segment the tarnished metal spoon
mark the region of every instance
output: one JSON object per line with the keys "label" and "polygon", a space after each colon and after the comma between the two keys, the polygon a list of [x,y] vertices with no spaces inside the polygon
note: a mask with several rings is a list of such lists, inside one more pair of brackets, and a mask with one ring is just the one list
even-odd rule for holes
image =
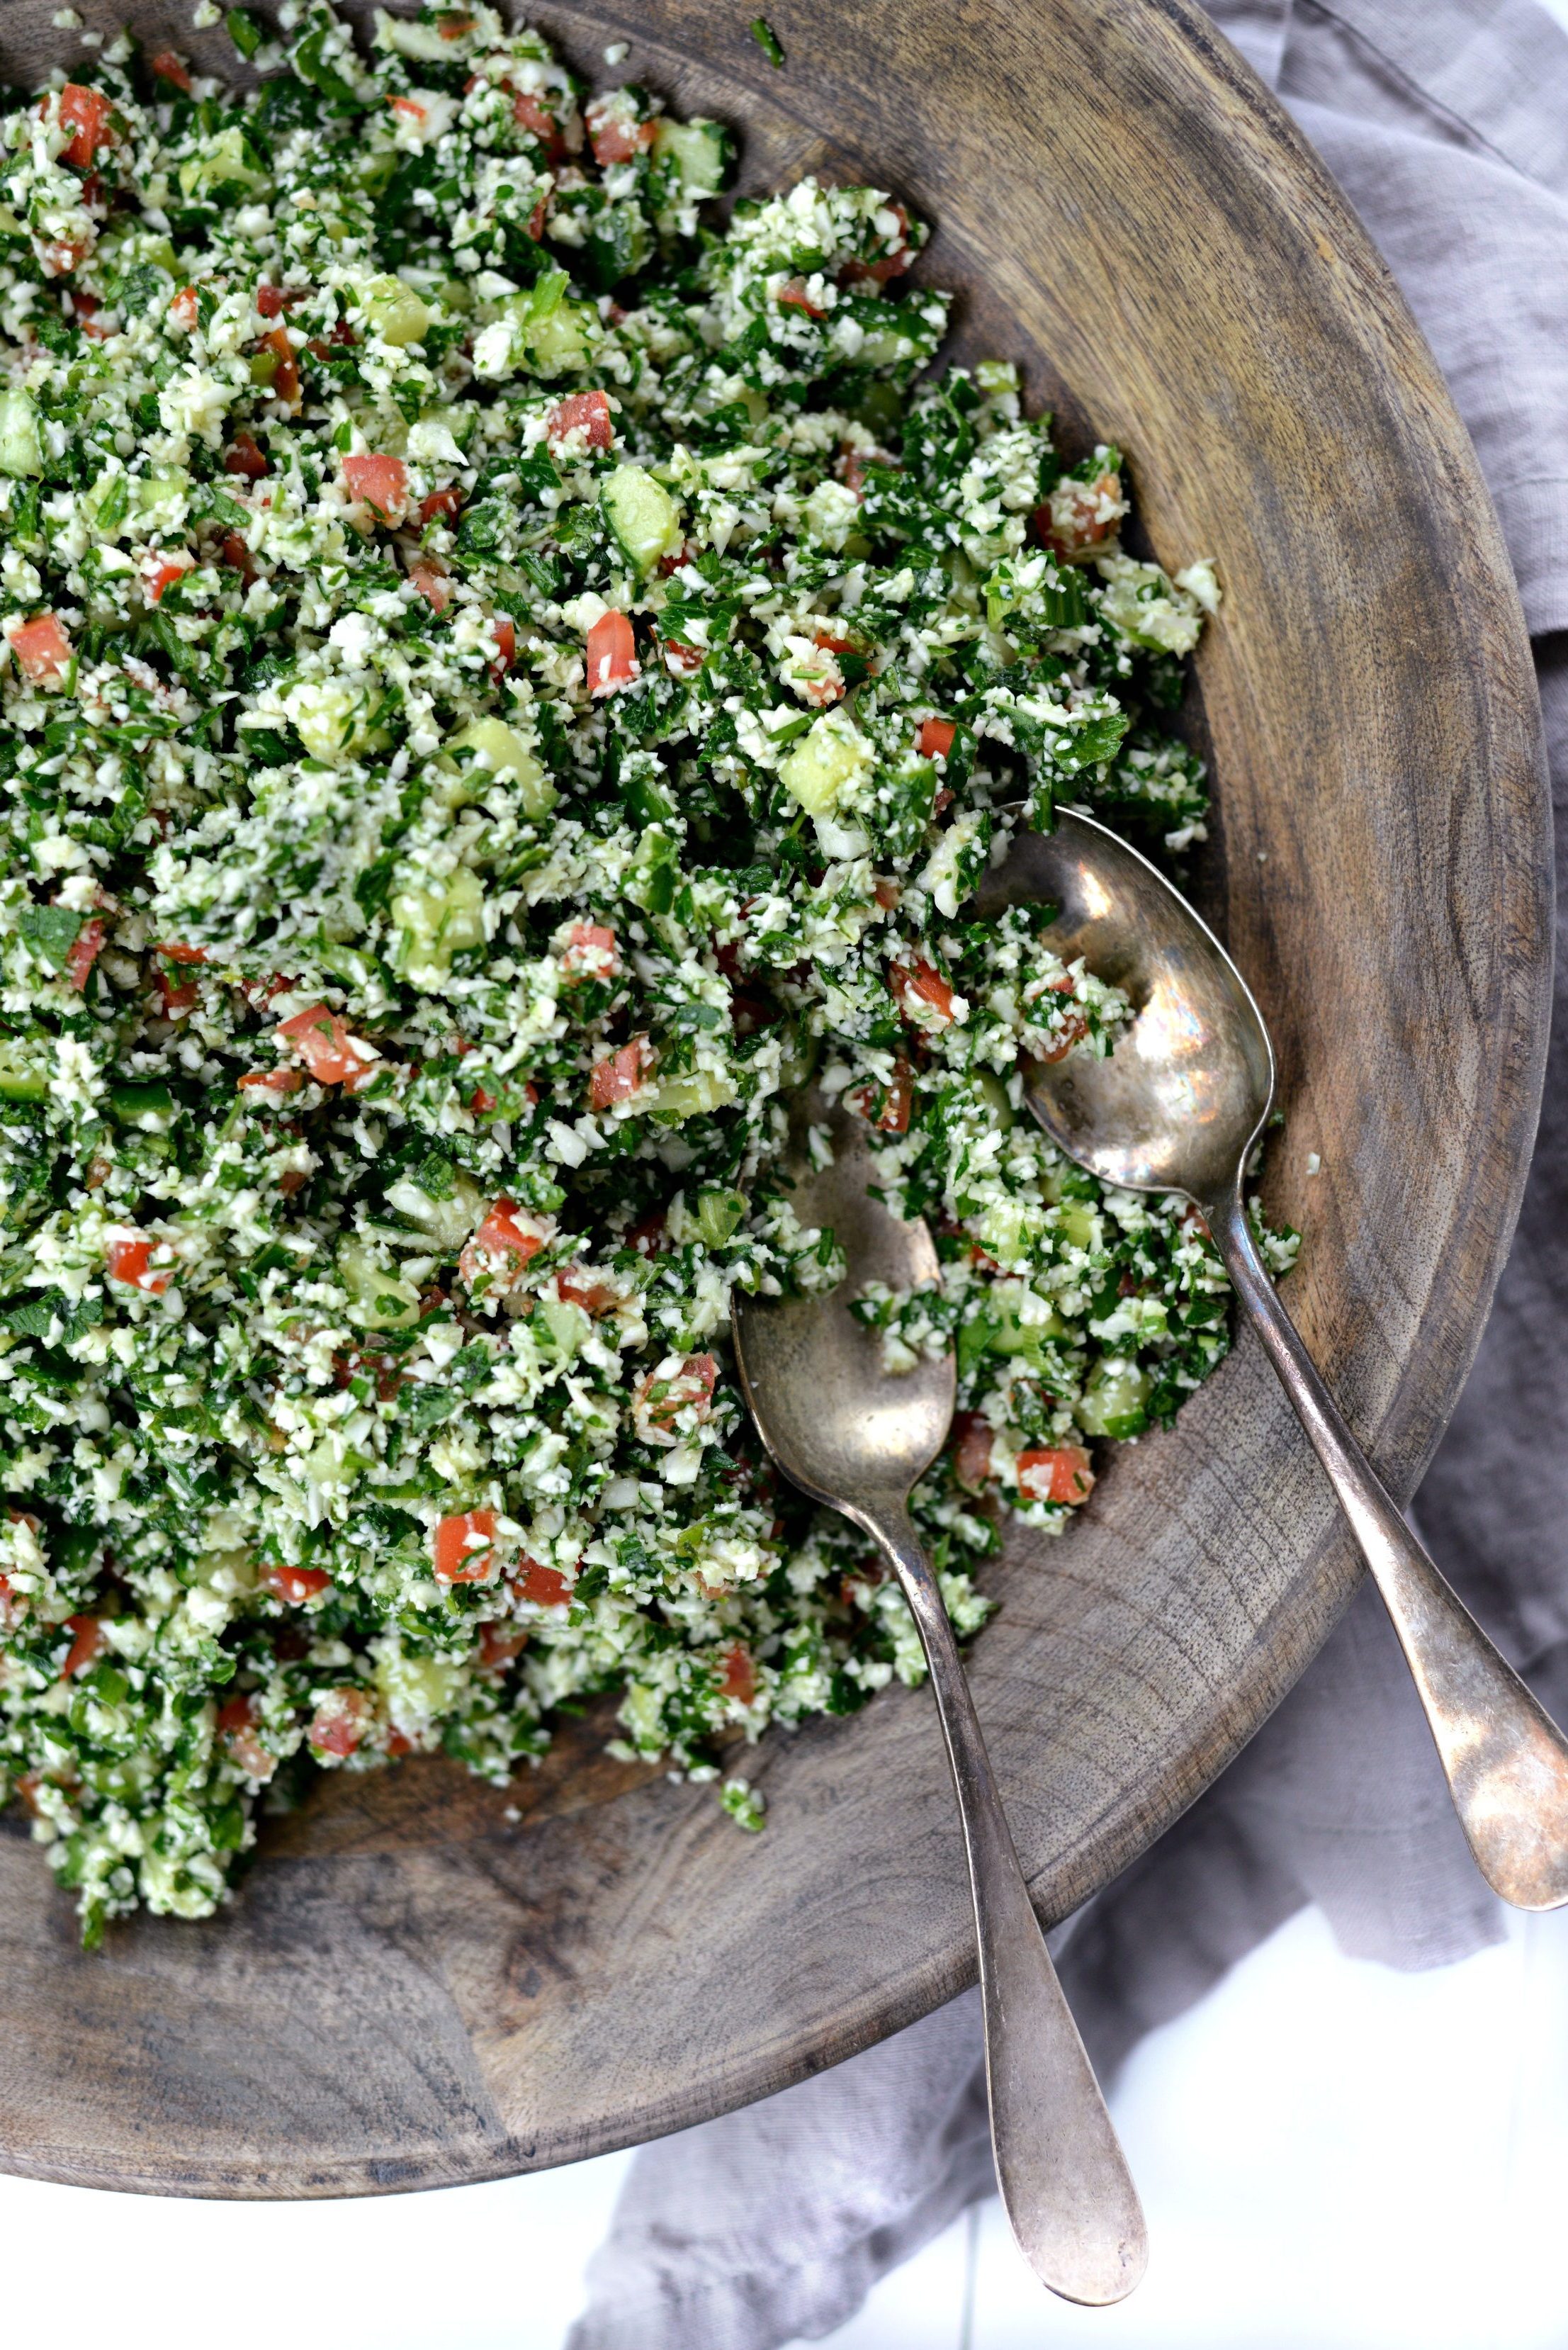
{"label": "tarnished metal spoon", "polygon": [[1132,2291],[1147,2265],[1147,2237],[1138,2199],[1023,1881],[944,1602],[908,1513],[908,1494],[946,1440],[955,1403],[955,1371],[951,1357],[894,1378],[882,1371],[877,1343],[848,1311],[848,1300],[872,1280],[904,1288],[937,1277],[939,1261],[925,1224],[900,1222],[868,1195],[872,1164],[857,1123],[840,1113],[830,1119],[836,1157],[826,1170],[801,1168],[793,1202],[803,1224],[831,1227],[848,1258],[849,1276],[833,1295],[799,1300],[735,1300],[734,1339],[742,1386],[763,1442],[782,1471],[809,1496],[842,1513],[875,1541],[899,1578],[924,1646],[962,1821],[976,1922],[995,2160],[1002,2201],[1018,2243],[1038,2277],[1054,2292],[1079,2303],[1114,2303]]}
{"label": "tarnished metal spoon", "polygon": [[1272,1050],[1260,1011],[1238,971],[1201,920],[1152,864],[1085,814],[1060,810],[1053,834],[1021,836],[978,891],[972,910],[983,918],[1019,899],[1049,899],[1060,911],[1048,937],[1057,951],[1127,991],[1137,1015],[1106,1060],[1080,1055],[1033,1068],[1025,1091],[1031,1111],[1066,1156],[1103,1180],[1130,1189],[1184,1193],[1203,1211],[1244,1309],[1251,1318],[1343,1506],[1391,1616],[1424,1706],[1463,1829],[1483,1877],[1507,1902],[1539,1911],[1568,1903],[1568,1743],[1443,1579],[1366,1459],[1281,1304],[1250,1232],[1242,1195],[1247,1162],[1270,1113],[1275,1084]]}

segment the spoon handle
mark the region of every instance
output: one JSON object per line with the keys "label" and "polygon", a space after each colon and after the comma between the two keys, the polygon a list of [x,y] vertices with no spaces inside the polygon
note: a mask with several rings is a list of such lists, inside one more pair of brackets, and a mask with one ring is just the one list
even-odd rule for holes
{"label": "spoon handle", "polygon": [[1427,1715],[1462,1827],[1482,1875],[1501,1898],[1525,1910],[1548,1910],[1568,1903],[1568,1742],[1469,1613],[1409,1527],[1356,1443],[1277,1295],[1256,1248],[1238,1189],[1210,1218],[1234,1286],[1259,1333],[1338,1497],[1392,1618]]}
{"label": "spoon handle", "polygon": [[1002,2199],[1019,2247],[1042,2282],[1069,2301],[1097,2305],[1119,2302],[1138,2283],[1147,2262],[1147,2234],[1138,2198],[1087,2055],[1059,1982],[1020,1868],[949,1617],[934,1575],[902,1503],[856,1514],[880,1544],[899,1578],[923,1642],[953,1776],[966,1846],[977,1929],[993,2148]]}

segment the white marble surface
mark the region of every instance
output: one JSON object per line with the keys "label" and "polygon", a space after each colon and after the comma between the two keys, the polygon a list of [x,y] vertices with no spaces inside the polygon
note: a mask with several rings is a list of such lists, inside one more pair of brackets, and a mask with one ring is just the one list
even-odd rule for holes
{"label": "white marble surface", "polygon": [[[1410,1977],[1341,1959],[1314,1912],[1285,1926],[1197,2010],[1142,2044],[1118,2086],[1114,2107],[1148,2208],[1154,2257],[1140,2293],[1114,2313],[1075,2312],[1041,2295],[1012,2250],[994,2202],[883,2282],[864,2312],[835,2337],[836,2350],[1039,2350],[1092,2341],[1116,2350],[1562,2350],[1568,2342],[1568,2299],[1555,2268],[1568,2195],[1568,1918],[1513,1920],[1508,1942],[1452,1969]],[[124,2350],[268,2350],[295,2339],[347,2350],[558,2350],[580,2294],[582,2266],[607,2220],[625,2157],[526,2179],[371,2202],[283,2206],[202,2204],[115,2197],[0,2178],[0,2238],[9,2246],[3,2336],[22,2350],[79,2350],[105,2338]],[[108,2288],[113,2329],[101,2331]]]}

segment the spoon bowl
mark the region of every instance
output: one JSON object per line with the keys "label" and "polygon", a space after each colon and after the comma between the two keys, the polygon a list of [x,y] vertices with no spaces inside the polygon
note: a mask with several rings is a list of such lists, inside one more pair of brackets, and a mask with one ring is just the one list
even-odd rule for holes
{"label": "spoon bowl", "polygon": [[1259,1251],[1242,1194],[1249,1166],[1273,1101],[1275,1061],[1260,1010],[1225,950],[1174,887],[1135,850],[1082,811],[1060,809],[1050,835],[1021,835],[981,885],[972,910],[981,919],[1022,899],[1046,900],[1057,910],[1046,934],[1057,952],[1126,989],[1136,1015],[1105,1060],[1081,1052],[1052,1065],[1034,1064],[1024,1084],[1027,1107],[1062,1152],[1104,1181],[1131,1189],[1186,1193],[1202,1211],[1244,1311],[1253,1323],[1332,1483],[1388,1609],[1417,1689],[1463,1829],[1482,1875],[1501,1897],[1523,1909],[1544,1910],[1568,1904],[1568,1743],[1445,1581],[1368,1462],[1282,1305]]}
{"label": "spoon bowl", "polygon": [[1013,902],[1046,899],[1057,908],[1050,943],[1069,962],[1080,957],[1096,975],[1127,992],[1137,1015],[1106,1059],[1077,1053],[1054,1065],[1035,1064],[1028,1082],[1028,1106],[1064,1153],[1105,1181],[1132,1190],[1181,1191],[1206,1207],[1223,1193],[1255,1146],[1272,1109],[1275,1081],[1274,1057],[1262,1014],[1239,972],[1209,928],[1147,859],[1091,817],[1064,808],[1052,834],[1024,833],[982,882],[972,904],[977,918],[993,918]]}

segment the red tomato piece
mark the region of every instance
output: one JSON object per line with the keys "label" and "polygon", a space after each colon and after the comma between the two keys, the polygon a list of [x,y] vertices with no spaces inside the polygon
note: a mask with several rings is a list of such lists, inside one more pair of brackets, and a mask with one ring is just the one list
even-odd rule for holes
{"label": "red tomato piece", "polygon": [[909,1065],[901,1060],[896,1063],[892,1082],[886,1087],[866,1087],[858,1088],[851,1097],[852,1104],[877,1130],[898,1133],[907,1132],[913,1106],[913,1074]]}
{"label": "red tomato piece", "polygon": [[23,674],[32,681],[48,686],[57,685],[67,675],[74,655],[69,639],[55,614],[47,613],[7,630],[10,647]]}
{"label": "red tomato piece", "polygon": [[779,306],[796,307],[812,319],[820,320],[826,314],[825,309],[810,298],[805,281],[799,277],[789,280],[780,291],[776,298]]}
{"label": "red tomato piece", "polygon": [[276,361],[276,367],[269,388],[273,397],[286,407],[297,407],[300,397],[300,379],[297,358],[286,328],[277,326],[261,338],[262,349],[271,353]]}
{"label": "red tomato piece", "polygon": [[493,1510],[481,1509],[442,1517],[435,1530],[433,1539],[433,1564],[436,1579],[449,1584],[488,1581],[493,1574],[496,1564],[495,1553],[496,1514]]}
{"label": "red tomato piece", "polygon": [[617,934],[612,929],[597,924],[582,922],[573,925],[560,956],[562,973],[573,977],[608,979],[619,970]]}
{"label": "red tomato piece", "polygon": [[953,723],[933,716],[923,721],[917,738],[919,751],[923,757],[946,757],[950,752],[957,730]]}
{"label": "red tomato piece", "polygon": [[550,106],[535,94],[517,91],[513,96],[514,120],[541,143],[545,151],[546,160],[553,163],[563,161],[567,151],[566,140],[561,125]]}
{"label": "red tomato piece", "polygon": [[193,558],[187,556],[171,556],[155,562],[143,575],[149,602],[160,603],[164,593],[193,567]]}
{"label": "red tomato piece", "polygon": [[691,1409],[699,1421],[709,1419],[718,1371],[717,1360],[709,1354],[687,1356],[675,1377],[664,1381],[650,1374],[638,1389],[635,1410],[646,1431],[651,1431],[668,1440],[673,1440],[678,1417]]}
{"label": "red tomato piece", "polygon": [[1030,1450],[1017,1454],[1015,1467],[1020,1492],[1028,1500],[1077,1506],[1088,1498],[1096,1482],[1087,1451],[1079,1445]]}
{"label": "red tomato piece", "polygon": [[100,1620],[95,1614],[78,1614],[65,1618],[65,1627],[72,1632],[73,1638],[58,1677],[62,1681],[72,1678],[96,1659],[102,1651],[104,1641]]}
{"label": "red tomato piece", "polygon": [[492,662],[490,672],[493,682],[499,684],[515,657],[516,642],[514,624],[510,617],[502,616],[493,622],[493,633],[497,648],[496,659]]}
{"label": "red tomato piece", "polygon": [[614,425],[607,392],[599,390],[566,396],[550,410],[545,421],[548,437],[554,444],[565,441],[568,435],[580,430],[588,449],[607,450],[614,444]]}
{"label": "red tomato piece", "polygon": [[590,1105],[597,1111],[636,1095],[645,1081],[652,1058],[646,1036],[638,1036],[618,1049],[613,1055],[594,1066],[590,1082]]}
{"label": "red tomato piece", "polygon": [[480,1628],[479,1646],[475,1661],[482,1670],[493,1670],[503,1669],[513,1661],[527,1645],[529,1635],[522,1627],[503,1618],[484,1623]]}
{"label": "red tomato piece", "polygon": [[223,565],[238,572],[244,584],[247,588],[259,576],[247,543],[239,534],[232,531],[225,535],[219,546],[219,559]]}
{"label": "red tomato piece", "polygon": [[59,121],[74,134],[60,152],[60,160],[86,172],[91,166],[99,148],[110,143],[109,118],[112,110],[109,99],[91,88],[67,83],[60,93]]}
{"label": "red tomato piece", "polygon": [[501,1198],[495,1201],[460,1255],[459,1274],[471,1290],[482,1277],[489,1276],[491,1285],[504,1292],[512,1285],[523,1266],[545,1245],[545,1235],[510,1199]]}
{"label": "red tomato piece", "polygon": [[613,1310],[620,1302],[619,1293],[611,1284],[596,1278],[586,1267],[578,1265],[564,1269],[556,1277],[557,1293],[563,1302],[579,1306],[592,1317],[597,1318]]}
{"label": "red tomato piece", "polygon": [[199,312],[197,290],[192,285],[179,289],[169,304],[169,316],[173,325],[184,332],[193,332],[198,323]]}
{"label": "red tomato piece", "polygon": [[223,461],[224,471],[233,476],[254,480],[265,477],[270,470],[268,458],[247,431],[238,431]]}
{"label": "red tomato piece", "polygon": [[657,123],[651,120],[639,121],[629,116],[614,95],[591,100],[585,111],[585,121],[595,161],[601,168],[627,161],[651,146],[657,134]]}
{"label": "red tomato piece", "polygon": [[617,690],[632,681],[639,672],[631,622],[624,613],[610,608],[591,625],[587,640],[587,668],[591,694],[597,698]]}
{"label": "red tomato piece", "polygon": [[434,557],[421,556],[410,563],[407,575],[410,583],[438,615],[445,609],[451,599],[452,592],[452,581],[445,567]]}
{"label": "red tomato piece", "polygon": [[676,639],[663,639],[662,642],[667,667],[672,674],[689,674],[701,668],[706,657],[705,651],[701,649],[689,645]]}
{"label": "red tomato piece", "polygon": [[993,1431],[990,1422],[980,1413],[961,1412],[954,1416],[951,1447],[955,1477],[960,1484],[971,1492],[979,1492],[991,1479]]}
{"label": "red tomato piece", "polygon": [[156,52],[149,60],[150,69],[153,75],[172,84],[187,95],[192,95],[192,84],[189,70],[178,55],[170,50]]}
{"label": "red tomato piece", "polygon": [[344,457],[341,470],[352,498],[369,505],[377,520],[394,527],[403,520],[408,505],[409,470],[402,460],[378,452]]}
{"label": "red tomato piece", "polygon": [[262,1588],[290,1605],[302,1605],[329,1588],[330,1577],[325,1570],[290,1564],[271,1564],[263,1567],[259,1579]]}
{"label": "red tomato piece", "polygon": [[66,963],[66,976],[69,984],[79,992],[84,991],[97,958],[107,941],[107,931],[101,920],[92,918],[83,923],[67,953]]}
{"label": "red tomato piece", "polygon": [[254,1729],[255,1700],[251,1695],[237,1693],[229,1697],[217,1710],[215,1731],[229,1749],[232,1757],[252,1780],[265,1781],[275,1772],[276,1760],[261,1742]]}
{"label": "red tomato piece", "polygon": [[1122,490],[1119,473],[1113,469],[1091,483],[1063,481],[1037,510],[1033,519],[1038,537],[1060,558],[1072,561],[1106,544],[1119,529]]}
{"label": "red tomato piece", "polygon": [[370,1700],[364,1691],[351,1688],[341,1688],[329,1691],[318,1704],[308,1731],[309,1744],[320,1753],[341,1760],[354,1752],[363,1740],[370,1711]]}
{"label": "red tomato piece", "polygon": [[322,1085],[341,1084],[360,1076],[373,1065],[375,1055],[350,1033],[340,1014],[319,1003],[279,1024],[276,1035],[296,1050],[312,1076]]}
{"label": "red tomato piece", "polygon": [[522,1598],[533,1604],[544,1607],[555,1607],[565,1603],[569,1596],[571,1586],[566,1578],[553,1567],[524,1555],[518,1574],[513,1578],[514,1587]]}
{"label": "red tomato piece", "polygon": [[155,1252],[161,1244],[143,1235],[130,1232],[114,1234],[109,1242],[107,1254],[108,1269],[111,1278],[150,1295],[161,1295],[168,1289],[172,1276],[172,1267],[153,1268],[151,1261]]}
{"label": "red tomato piece", "polygon": [[893,277],[908,270],[915,256],[907,241],[909,225],[909,216],[902,204],[895,203],[891,207],[899,224],[897,240],[888,253],[872,261],[855,260],[846,265],[842,274],[842,282],[847,285],[872,283],[884,286]]}
{"label": "red tomato piece", "polygon": [[954,992],[950,983],[928,962],[920,958],[909,967],[896,963],[889,967],[888,986],[905,1016],[913,1018],[913,1006],[922,1004],[930,1008],[943,1025],[951,1023]]}
{"label": "red tomato piece", "polygon": [[296,1067],[283,1066],[272,1070],[247,1072],[237,1078],[238,1090],[265,1091],[281,1096],[299,1091],[305,1081],[303,1073]]}
{"label": "red tomato piece", "polygon": [[754,1662],[747,1649],[737,1642],[723,1653],[721,1695],[748,1708],[755,1699],[757,1685]]}
{"label": "red tomato piece", "polygon": [[417,507],[415,518],[418,527],[422,530],[429,527],[436,519],[452,520],[461,512],[462,502],[462,493],[455,486],[447,486],[427,495]]}
{"label": "red tomato piece", "polygon": [[656,1211],[628,1229],[625,1237],[626,1245],[642,1257],[651,1257],[659,1253],[666,1240],[666,1214],[664,1211]]}
{"label": "red tomato piece", "polygon": [[[1053,1041],[1038,1057],[1045,1064],[1050,1065],[1062,1061],[1088,1034],[1087,1020],[1082,1012],[1075,1009],[1065,1014],[1059,1026],[1053,1033]],[[1071,986],[1071,981],[1057,983],[1064,991]]]}

